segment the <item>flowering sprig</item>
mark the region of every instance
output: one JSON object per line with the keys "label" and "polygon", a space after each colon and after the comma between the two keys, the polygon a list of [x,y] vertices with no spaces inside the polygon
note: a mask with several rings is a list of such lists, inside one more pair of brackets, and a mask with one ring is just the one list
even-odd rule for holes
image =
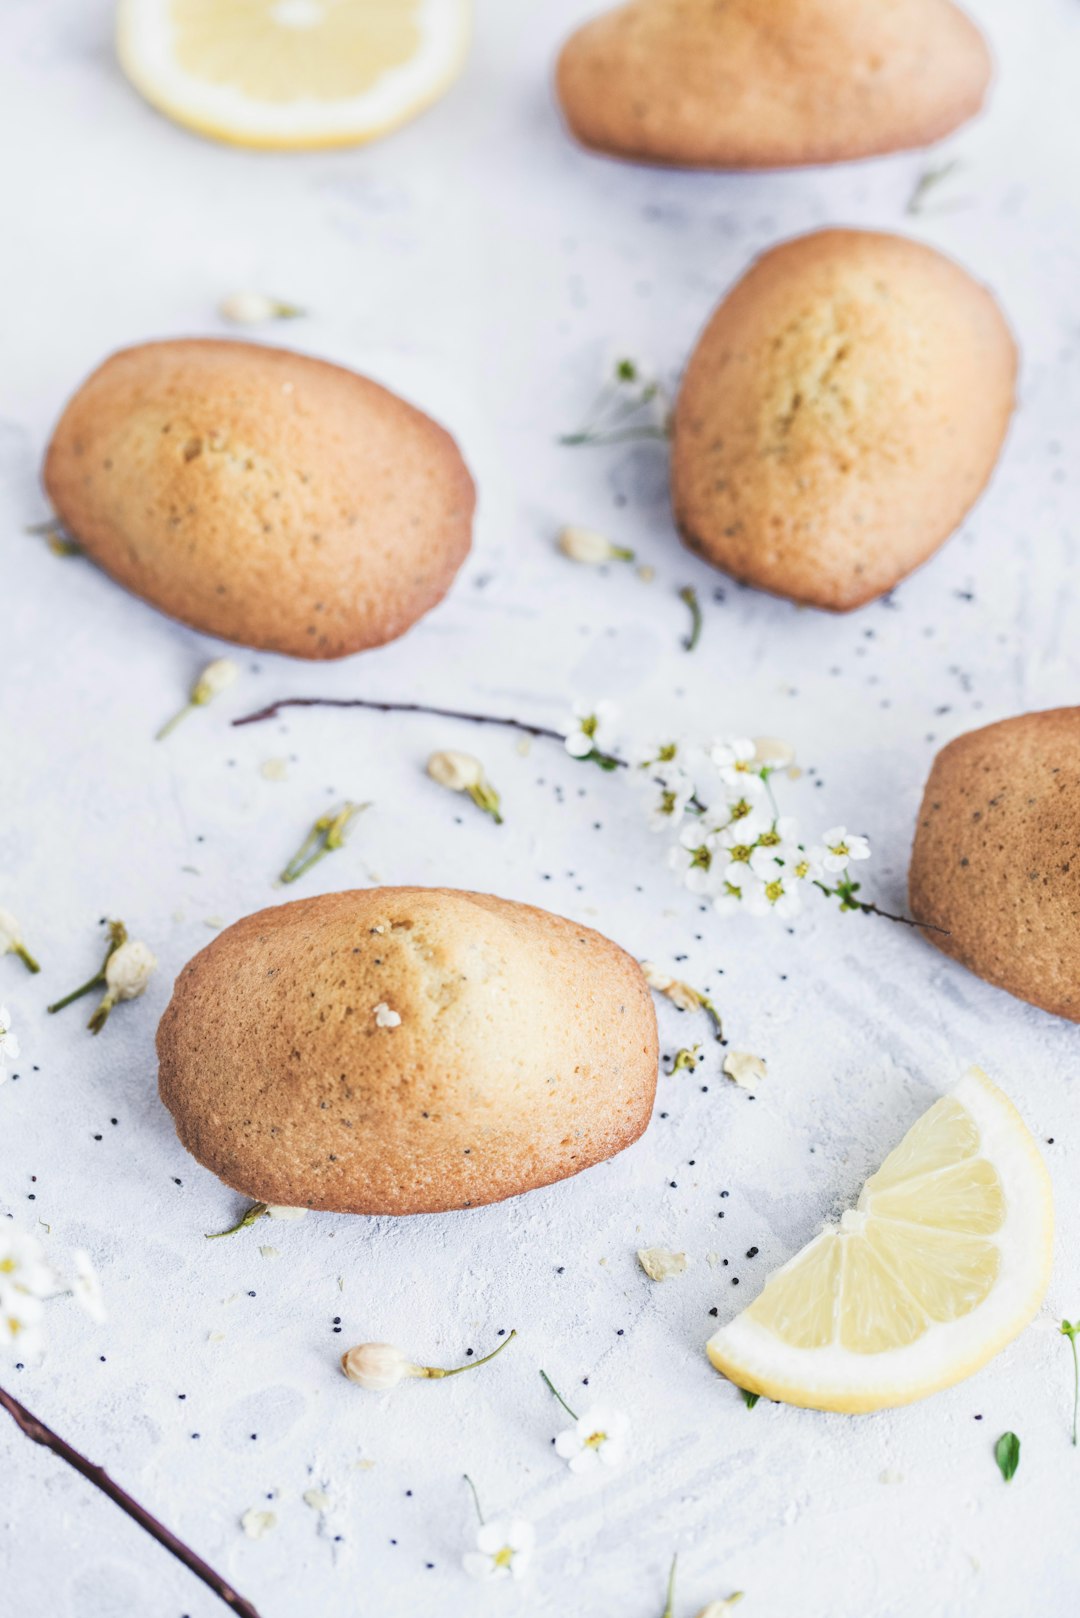
{"label": "flowering sprig", "polygon": [[304,875],[328,854],[343,846],[352,819],[371,805],[367,803],[355,804],[347,801],[341,808],[319,817],[315,822],[300,847],[287,863],[278,878],[281,883],[292,883]]}
{"label": "flowering sprig", "polygon": [[447,1369],[416,1364],[393,1345],[382,1343],[365,1343],[352,1348],[341,1357],[342,1370],[349,1380],[371,1391],[385,1391],[407,1378],[442,1379],[460,1374],[488,1363],[500,1354],[518,1334],[512,1329],[502,1342],[490,1353],[478,1359],[471,1359],[459,1366]]}
{"label": "flowering sprig", "polygon": [[622,1412],[599,1405],[591,1405],[578,1416],[555,1387],[545,1371],[541,1369],[539,1374],[548,1389],[571,1419],[573,1426],[562,1431],[555,1439],[555,1452],[567,1462],[571,1472],[580,1473],[589,1471],[600,1465],[611,1467],[619,1466],[625,1457],[630,1426],[629,1418]]}
{"label": "flowering sprig", "polygon": [[434,752],[428,759],[426,768],[429,777],[449,790],[465,794],[500,826],[503,822],[500,796],[487,779],[481,761],[470,754],[451,749]]}
{"label": "flowering sprig", "polygon": [[116,1004],[142,996],[157,964],[156,958],[144,942],[128,940],[127,930],[123,921],[109,921],[109,942],[101,968],[93,977],[63,998],[47,1007],[48,1013],[53,1014],[99,988],[104,988],[105,994],[86,1026],[96,1035],[100,1032]]}
{"label": "flowering sprig", "polygon": [[583,565],[600,566],[613,561],[632,562],[636,554],[629,548],[617,546],[604,535],[595,530],[577,525],[567,525],[559,532],[556,548],[568,559]]}
{"label": "flowering sprig", "polygon": [[621,762],[609,750],[614,741],[618,709],[612,702],[604,701],[593,703],[579,701],[574,703],[571,717],[564,724],[563,730],[565,750],[573,757],[581,761],[595,763],[604,770],[611,771],[620,767]]}
{"label": "flowering sprig", "polygon": [[646,375],[638,362],[626,357],[616,360],[605,377],[599,394],[583,426],[575,432],[563,435],[557,441],[565,446],[616,444],[641,439],[667,439],[670,434],[670,403],[660,381]]}
{"label": "flowering sprig", "polygon": [[13,914],[5,908],[0,907],[0,955],[15,954],[31,974],[37,974],[40,970],[39,964],[25,945],[19,924]]}
{"label": "flowering sprig", "polygon": [[519,1517],[507,1517],[485,1520],[476,1486],[466,1473],[463,1478],[471,1493],[479,1524],[476,1535],[476,1548],[463,1556],[463,1569],[472,1577],[485,1582],[506,1577],[521,1578],[526,1573],[535,1545],[535,1530],[529,1522]]}
{"label": "flowering sprig", "polygon": [[169,719],[157,732],[155,739],[159,741],[164,740],[188,714],[208,704],[235,682],[239,672],[237,665],[231,659],[222,658],[213,661],[204,668],[192,686],[188,702]]}
{"label": "flowering sprig", "polygon": [[0,1228],[0,1348],[9,1349],[24,1359],[38,1356],[43,1346],[42,1326],[45,1302],[56,1296],[71,1295],[95,1321],[100,1323],[105,1317],[100,1285],[88,1255],[80,1249],[72,1252],[73,1275],[69,1279],[48,1261],[40,1240],[6,1224]]}

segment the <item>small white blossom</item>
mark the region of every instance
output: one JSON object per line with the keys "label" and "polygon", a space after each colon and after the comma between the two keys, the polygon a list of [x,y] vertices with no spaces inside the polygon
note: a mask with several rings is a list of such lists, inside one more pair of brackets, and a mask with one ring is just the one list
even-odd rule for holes
{"label": "small white blossom", "polygon": [[841,825],[832,828],[825,832],[822,840],[823,848],[813,850],[827,873],[839,873],[845,869],[850,861],[861,861],[870,857],[870,844],[865,837],[850,834],[845,826]]}
{"label": "small white blossom", "polygon": [[599,1465],[614,1467],[620,1465],[625,1457],[630,1424],[626,1414],[597,1405],[590,1408],[577,1417],[573,1426],[561,1432],[555,1440],[555,1452],[568,1462],[570,1471],[577,1473],[588,1471]]}
{"label": "small white blossom", "polygon": [[741,913],[744,909],[742,888],[730,882],[726,878],[722,878],[722,883],[713,897],[713,905],[719,915],[731,915]]}
{"label": "small white blossom", "polygon": [[4,1059],[12,1061],[18,1059],[20,1048],[17,1037],[12,1030],[12,1026],[10,1014],[6,1007],[0,1006],[0,1083],[6,1078]]}
{"label": "small white blossom", "polygon": [[668,864],[691,892],[702,894],[713,892],[718,878],[718,864],[715,858],[714,838],[696,822],[683,828],[675,845],[669,851]]}
{"label": "small white blossom", "polygon": [[650,831],[672,830],[682,822],[695,789],[693,779],[678,771],[673,770],[663,776],[649,782],[646,799],[646,818]]}
{"label": "small white blossom", "polygon": [[96,1323],[104,1323],[107,1318],[100,1281],[88,1254],[84,1250],[76,1249],[72,1253],[73,1273],[71,1283],[72,1296]]}
{"label": "small white blossom", "polygon": [[558,548],[568,559],[586,565],[602,565],[611,561],[631,561],[635,558],[632,550],[614,545],[605,535],[586,527],[571,525],[562,529],[557,539]]}
{"label": "small white blossom", "polygon": [[802,900],[797,883],[787,879],[783,869],[767,859],[762,866],[772,863],[772,871],[762,879],[752,867],[752,879],[743,887],[743,901],[748,913],[755,915],[775,914],[782,919],[789,919],[801,912]]}
{"label": "small white blossom", "polygon": [[820,881],[823,876],[823,868],[815,851],[797,847],[785,857],[785,878],[799,883]]}
{"label": "small white blossom", "polygon": [[520,1579],[527,1570],[535,1546],[535,1530],[529,1522],[516,1516],[491,1520],[481,1525],[476,1534],[476,1550],[466,1554],[463,1560],[464,1569],[472,1577],[485,1581],[509,1576]]}
{"label": "small white blossom", "polygon": [[43,1300],[53,1294],[57,1287],[57,1276],[45,1261],[41,1246],[37,1239],[6,1225],[0,1228],[0,1345],[25,1358],[36,1358],[42,1346],[41,1323],[44,1312]]}
{"label": "small white blossom", "polygon": [[756,758],[756,744],[751,738],[735,737],[715,741],[710,749],[710,758],[725,784],[730,787],[740,785],[743,778],[748,776],[758,778],[757,773],[761,767]]}
{"label": "small white blossom", "polygon": [[393,1009],[385,1002],[381,1002],[374,1007],[374,1017],[377,1026],[381,1028],[394,1028],[400,1026],[402,1019],[400,1013]]}
{"label": "small white blossom", "polygon": [[609,753],[615,742],[614,727],[618,717],[618,708],[607,700],[592,705],[579,701],[573,705],[573,717],[564,724],[565,747],[568,753],[575,758],[584,759],[594,752]]}
{"label": "small white blossom", "polygon": [[295,306],[270,297],[264,294],[248,290],[232,294],[223,299],[218,307],[221,317],[235,324],[259,324],[275,319],[297,318],[303,311]]}
{"label": "small white blossom", "polygon": [[395,1346],[383,1343],[368,1343],[354,1347],[341,1357],[342,1370],[348,1379],[371,1391],[385,1391],[395,1386],[404,1378],[426,1376],[425,1370],[411,1361]]}
{"label": "small white blossom", "polygon": [[753,861],[758,850],[751,828],[747,828],[745,822],[726,827],[719,833],[718,840],[720,856],[719,875],[724,883],[741,889],[753,868]]}

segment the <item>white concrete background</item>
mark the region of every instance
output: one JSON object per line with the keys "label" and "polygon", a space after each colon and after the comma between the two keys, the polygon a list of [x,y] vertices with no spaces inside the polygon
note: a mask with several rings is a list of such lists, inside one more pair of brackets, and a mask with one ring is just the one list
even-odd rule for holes
{"label": "white concrete background", "polygon": [[[5,131],[0,521],[0,898],[22,918],[46,969],[37,980],[0,961],[0,992],[24,1041],[18,1080],[0,1089],[0,1203],[23,1226],[46,1222],[56,1254],[82,1243],[98,1262],[112,1314],[103,1328],[56,1301],[45,1362],[5,1374],[16,1392],[187,1536],[272,1618],[582,1613],[657,1618],[670,1553],[680,1550],[679,1614],[742,1587],[747,1618],[1065,1615],[1080,1597],[1068,1351],[1053,1322],[1079,1312],[1076,1030],[994,991],[891,923],[816,911],[794,929],[724,924],[674,887],[618,783],[539,746],[523,759],[512,738],[429,722],[314,712],[235,732],[228,719],[280,696],[306,692],[443,700],[554,721],[575,694],[616,697],[636,734],[669,725],[787,735],[817,772],[788,791],[812,831],[842,818],[873,837],[872,893],[900,906],[914,813],[935,748],[974,724],[1076,698],[1080,661],[1075,565],[1080,408],[1080,234],[1076,211],[1080,7],[1072,0],[977,0],[1001,70],[987,115],[928,159],[962,164],[916,220],[904,208],[927,157],[906,156],[825,172],[738,178],[653,172],[586,157],[563,136],[549,90],[552,55],[591,0],[482,0],[468,71],[439,108],[381,145],[324,156],[264,156],[216,147],[168,125],[127,89],[112,60],[107,0],[6,0],[0,12],[0,95]],[[566,912],[713,989],[735,1045],[765,1054],[770,1074],[755,1103],[720,1076],[715,1046],[700,1081],[662,1078],[657,1118],[631,1152],[573,1182],[489,1210],[398,1222],[318,1216],[206,1244],[241,1203],[184,1154],[156,1097],[152,1033],[179,966],[225,922],[279,899],[271,880],[315,813],[343,794],[375,800],[349,847],[314,873],[305,892],[379,881],[471,885]],[[151,337],[220,331],[216,302],[238,287],[264,288],[312,311],[279,336],[395,384],[457,432],[483,491],[475,552],[447,603],[396,646],[331,667],[245,654],[234,692],[157,747],[151,736],[216,645],[162,619],[79,560],[58,560],[24,526],[46,514],[36,475],[51,422],[79,380],[114,347]],[[780,237],[832,221],[907,230],[957,255],[998,290],[1023,345],[1022,404],[993,487],[960,534],[889,602],[834,619],[735,588],[679,548],[668,516],[662,449],[560,450],[554,436],[578,424],[610,347],[653,359],[673,380],[705,315],[752,255]],[[1058,1262],[1044,1318],[976,1379],[913,1409],[854,1420],[743,1402],[703,1359],[708,1332],[849,1197],[913,1118],[974,1058],[1007,1086],[1045,1147],[1059,1196]],[[0,1607],[62,1618],[209,1618],[223,1608],[103,1498],[0,1423]],[[121,914],[162,960],[150,993],[91,1040],[78,1011],[48,1020],[43,1006],[95,964],[100,916]],[[579,1482],[551,1452],[560,1414],[539,1383],[542,1363],[573,1401],[593,1393],[633,1414],[637,1448],[623,1472]],[[336,1370],[342,1346],[375,1336],[448,1364],[514,1325],[522,1340],[477,1376],[365,1396]],[[528,1584],[475,1588],[458,1568],[474,1525],[460,1474],[469,1470],[491,1511],[512,1507],[536,1522],[540,1547]],[[444,744],[475,747],[507,800],[502,831],[425,780],[422,760]],[[570,519],[607,529],[657,568],[655,583],[572,568],[552,551],[553,531]],[[642,1241],[684,1247],[694,1261],[682,1280],[653,1287],[632,1258]],[[707,605],[702,647],[687,658],[677,587],[693,582]],[[991,1448],[1006,1427],[1022,1436],[1021,1468],[1006,1488]],[[245,1539],[238,1518],[265,1502],[280,1521],[263,1541]],[[688,1037],[687,1021],[662,1009],[665,1051]],[[316,1483],[334,1502],[323,1525],[300,1495]],[[270,757],[289,758],[285,782],[259,774]]]}

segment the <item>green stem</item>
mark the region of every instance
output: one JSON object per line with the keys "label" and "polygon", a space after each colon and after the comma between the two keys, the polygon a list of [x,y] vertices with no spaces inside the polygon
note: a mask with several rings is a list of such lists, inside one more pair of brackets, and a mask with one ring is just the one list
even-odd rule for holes
{"label": "green stem", "polygon": [[483,1526],[485,1520],[481,1507],[478,1492],[472,1478],[467,1474],[463,1474],[464,1480],[470,1489],[480,1525]]}
{"label": "green stem", "polygon": [[47,1013],[54,1014],[104,984],[106,980],[103,972],[99,972],[91,979],[63,998],[47,1007]]}
{"label": "green stem", "polygon": [[14,952],[32,974],[40,973],[40,965],[25,946],[20,942],[13,946]]}
{"label": "green stem", "polygon": [[[320,860],[343,845],[349,824],[355,816],[370,806],[370,803],[354,804],[347,802],[342,809],[331,815],[326,815],[317,819],[298,851],[288,862],[278,879],[283,883],[292,883],[312,869]],[[316,847],[320,839],[324,839],[321,847]]]}
{"label": "green stem", "polygon": [[162,725],[155,736],[155,740],[160,741],[165,740],[187,715],[194,711],[198,704],[190,701]]}
{"label": "green stem", "polygon": [[571,1418],[576,1421],[578,1417],[555,1387],[551,1380],[543,1369],[540,1369],[540,1375],[549,1390]]}
{"label": "green stem", "polygon": [[1077,1349],[1075,1332],[1068,1333],[1074,1362],[1074,1404],[1072,1430],[1072,1443],[1073,1447],[1077,1446],[1078,1439],[1077,1435],[1078,1407],[1080,1407],[1080,1361]]}
{"label": "green stem", "polygon": [[95,1036],[100,1033],[117,1001],[113,993],[109,992],[104,997],[88,1022],[87,1027]]}
{"label": "green stem", "polygon": [[205,1234],[205,1239],[217,1239],[231,1235],[241,1230],[249,1227],[258,1219],[268,1213],[268,1205],[262,1202],[254,1202],[234,1225],[222,1231]]}
{"label": "green stem", "polygon": [[679,592],[679,597],[689,609],[691,614],[691,628],[689,634],[681,641],[686,652],[692,652],[699,642],[703,625],[703,617],[696,590],[691,586],[685,586]]}
{"label": "green stem", "polygon": [[661,1618],[673,1618],[674,1606],[675,1581],[677,1565],[677,1554],[673,1556],[667,1584],[667,1600]]}
{"label": "green stem", "polygon": [[424,1367],[424,1376],[431,1378],[444,1379],[478,1367],[488,1363],[500,1354],[517,1335],[516,1329],[512,1329],[503,1342],[487,1355],[479,1359],[473,1359],[460,1366],[446,1370],[433,1367]]}

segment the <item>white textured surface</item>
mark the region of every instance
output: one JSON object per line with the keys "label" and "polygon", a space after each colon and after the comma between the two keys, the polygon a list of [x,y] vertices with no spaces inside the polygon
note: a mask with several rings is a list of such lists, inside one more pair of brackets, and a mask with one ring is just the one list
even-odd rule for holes
{"label": "white textured surface", "polygon": [[[899,906],[915,807],[935,747],[972,724],[1076,698],[1080,658],[1075,564],[1080,416],[1080,249],[1075,200],[1080,11],[1074,0],[979,0],[1002,69],[987,118],[946,145],[962,162],[920,219],[904,219],[920,156],[825,172],[742,178],[654,173],[584,157],[562,135],[546,88],[552,54],[586,0],[485,0],[467,74],[440,108],[371,149],[298,159],[232,152],[174,130],[130,94],[112,63],[105,0],[8,0],[0,20],[0,102],[6,117],[5,363],[0,380],[2,690],[0,898],[20,916],[47,970],[35,981],[0,960],[0,991],[24,1041],[18,1081],[0,1089],[2,1210],[93,1252],[112,1312],[104,1328],[55,1302],[45,1363],[8,1376],[21,1397],[153,1506],[273,1618],[566,1612],[656,1618],[671,1550],[680,1549],[680,1615],[740,1587],[748,1618],[1065,1614],[1080,1595],[1075,1509],[1080,1457],[1067,1442],[1071,1367],[1052,1320],[1079,1312],[1076,1029],[998,994],[889,922],[818,912],[784,929],[731,929],[675,890],[617,782],[509,737],[426,722],[315,712],[236,732],[227,719],[284,694],[359,694],[458,702],[553,721],[572,694],[617,696],[637,732],[665,723],[786,735],[818,771],[788,793],[814,829],[844,818],[874,839],[873,893]],[[151,1034],[178,967],[225,922],[276,899],[271,879],[316,811],[344,793],[375,800],[348,849],[320,867],[304,891],[382,880],[474,885],[576,915],[714,992],[734,1045],[765,1054],[770,1074],[755,1101],[719,1075],[716,1046],[700,1079],[661,1079],[659,1115],[637,1148],[574,1182],[485,1211],[398,1223],[317,1216],[205,1244],[240,1204],[182,1152],[156,1096]],[[396,384],[458,432],[483,490],[477,550],[447,604],[397,646],[332,667],[241,654],[242,682],[162,747],[149,740],[215,646],[160,618],[78,560],[59,560],[22,528],[44,514],[35,468],[65,395],[113,347],[150,336],[218,331],[217,300],[250,285],[312,310],[280,337]],[[778,237],[833,220],[908,229],[958,255],[997,287],[1024,347],[1023,402],[998,477],[971,522],[892,602],[835,620],[731,587],[679,549],[670,530],[660,449],[559,450],[554,435],[578,424],[611,344],[675,372],[713,302],[754,253]],[[1006,1085],[1045,1148],[1059,1194],[1057,1266],[1044,1319],[978,1378],[919,1407],[856,1421],[741,1401],[704,1360],[709,1330],[848,1197],[923,1107],[973,1059]],[[0,1424],[0,1581],[4,1610],[79,1618],[209,1618],[220,1605],[88,1485]],[[101,915],[122,915],[162,959],[152,990],[92,1041],[77,1010],[46,1020],[42,1008],[95,963]],[[561,1415],[538,1380],[542,1363],[572,1401],[592,1395],[633,1412],[635,1458],[602,1481],[572,1479],[550,1446]],[[447,1364],[513,1325],[522,1339],[477,1375],[367,1396],[338,1374],[341,1347],[374,1336]],[[477,1589],[458,1570],[471,1529],[466,1468],[492,1511],[511,1507],[536,1521],[540,1549],[528,1584]],[[502,831],[425,779],[421,763],[436,744],[475,748],[507,801]],[[575,569],[552,552],[552,532],[568,520],[606,529],[657,567],[656,583]],[[644,1279],[633,1252],[652,1243],[686,1249],[691,1269],[659,1287]],[[693,581],[707,602],[704,642],[688,659],[676,587]],[[991,1455],[1004,1428],[1022,1436],[1021,1470],[1006,1488]],[[278,1527],[252,1542],[238,1520],[271,1494]],[[662,1009],[665,1050],[687,1038],[687,1020]],[[300,1496],[315,1484],[333,1501],[325,1523]],[[259,774],[272,756],[291,760],[284,783]]]}

